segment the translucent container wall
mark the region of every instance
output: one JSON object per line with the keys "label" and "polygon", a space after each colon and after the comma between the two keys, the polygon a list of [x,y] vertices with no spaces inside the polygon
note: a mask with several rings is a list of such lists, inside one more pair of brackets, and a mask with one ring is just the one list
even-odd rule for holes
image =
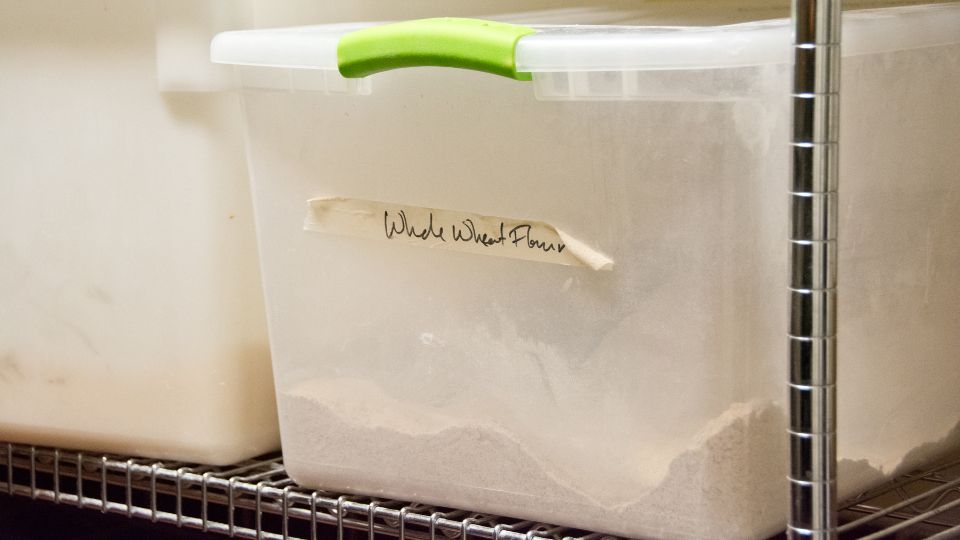
{"label": "translucent container wall", "polygon": [[[676,538],[755,538],[782,531],[787,514],[786,377],[789,26],[785,20],[736,27],[700,29],[542,28],[517,42],[517,64],[534,79],[529,84],[466,71],[422,67],[345,80],[327,63],[343,33],[355,27],[322,27],[225,35],[214,42],[214,59],[240,66],[251,166],[286,464],[293,478],[305,485],[488,511],[625,535]],[[956,351],[960,343],[960,203],[956,143],[960,138],[960,8],[947,6],[866,12],[847,16],[843,73],[840,272],[839,494],[847,496],[959,445]],[[486,254],[517,238],[498,231],[496,224],[519,222],[538,234],[557,234],[576,260],[533,261]],[[468,220],[488,234],[488,248],[459,248]],[[306,50],[317,57],[313,67],[290,59]]]}

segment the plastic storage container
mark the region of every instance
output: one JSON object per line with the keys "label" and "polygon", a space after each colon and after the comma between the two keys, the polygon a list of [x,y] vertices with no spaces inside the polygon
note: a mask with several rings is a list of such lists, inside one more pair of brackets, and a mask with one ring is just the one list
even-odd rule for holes
{"label": "plastic storage container", "polygon": [[[775,534],[786,521],[787,204],[790,29],[785,19],[722,27],[514,26],[456,20],[436,20],[369,29],[359,24],[223,33],[212,44],[213,61],[239,65],[278,396],[285,464],[301,484],[473,509],[632,536],[736,538]],[[960,346],[960,152],[960,5],[863,11],[845,15],[841,140],[839,478],[842,497],[960,445],[957,351]],[[429,67],[347,78],[415,64],[469,67],[503,75]]]}
{"label": "plastic storage container", "polygon": [[146,1],[43,1],[4,4],[0,11],[0,231],[0,440],[224,464],[279,448],[278,428],[238,100],[234,93],[160,93],[157,88],[207,90],[228,87],[232,70],[215,65],[228,77],[180,61],[190,58],[189,34],[208,32],[199,60],[206,61],[210,37],[228,27],[200,15],[211,2],[192,2],[199,11],[189,24],[176,26],[173,1],[161,13]]}

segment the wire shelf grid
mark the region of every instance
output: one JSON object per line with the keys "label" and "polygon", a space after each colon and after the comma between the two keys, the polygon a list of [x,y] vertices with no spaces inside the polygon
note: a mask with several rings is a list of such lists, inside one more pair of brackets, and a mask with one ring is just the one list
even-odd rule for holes
{"label": "wire shelf grid", "polygon": [[[271,454],[225,467],[219,467],[64,450],[0,442],[0,489],[1,493],[227,535],[236,538],[263,540],[317,540],[328,537],[342,540],[349,531],[365,532],[370,540],[377,536],[416,540],[486,539],[491,540],[617,540],[612,536],[540,523],[441,507],[310,490],[296,485],[286,474],[280,454]],[[960,538],[960,457],[923,470],[912,472],[864,493],[839,506],[841,539],[932,538],[939,540]]]}
{"label": "wire shelf grid", "polygon": [[612,536],[533,522],[434,506],[311,490],[299,487],[287,476],[279,454],[271,454],[226,467],[218,467],[89,453],[0,442],[0,493],[111,513],[241,538],[261,540],[313,540],[331,536],[335,529],[337,540],[343,540],[345,530],[365,531],[371,540],[377,535],[395,536],[401,539],[424,540],[450,539],[531,540],[542,538],[557,540],[617,540]]}
{"label": "wire shelf grid", "polygon": [[931,538],[940,540],[960,538],[960,460],[956,458],[932,467],[906,474],[886,484],[868,491],[839,507],[841,525],[838,529],[841,538],[854,538],[871,540],[885,538]]}

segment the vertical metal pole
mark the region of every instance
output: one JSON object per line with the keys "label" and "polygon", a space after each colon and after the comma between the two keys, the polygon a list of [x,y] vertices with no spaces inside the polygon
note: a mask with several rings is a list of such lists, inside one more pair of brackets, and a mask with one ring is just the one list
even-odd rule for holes
{"label": "vertical metal pole", "polygon": [[836,295],[838,148],[841,0],[793,0],[794,64],[792,99],[793,118],[790,199],[790,327],[789,331],[790,467],[789,479],[791,506],[788,529],[791,538],[833,539],[837,536],[836,495]]}

